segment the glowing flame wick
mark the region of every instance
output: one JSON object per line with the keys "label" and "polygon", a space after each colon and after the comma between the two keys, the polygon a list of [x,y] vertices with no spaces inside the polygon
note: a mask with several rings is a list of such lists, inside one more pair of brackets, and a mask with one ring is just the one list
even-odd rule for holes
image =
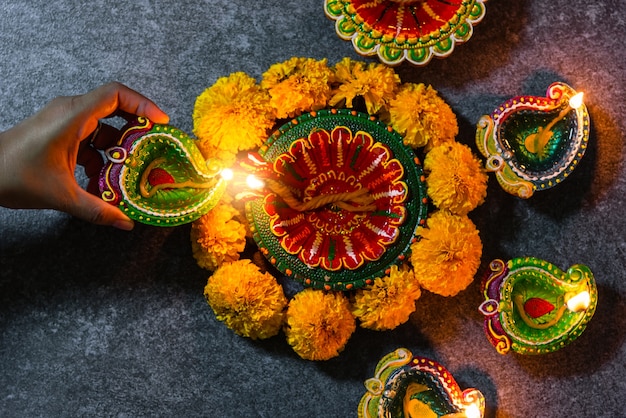
{"label": "glowing flame wick", "polygon": [[573,109],[578,109],[583,103],[583,94],[584,93],[580,92],[570,98],[569,102],[569,106]]}
{"label": "glowing flame wick", "polygon": [[588,291],[583,291],[568,299],[566,303],[569,310],[573,312],[580,312],[585,310],[589,307],[590,303],[590,295]]}

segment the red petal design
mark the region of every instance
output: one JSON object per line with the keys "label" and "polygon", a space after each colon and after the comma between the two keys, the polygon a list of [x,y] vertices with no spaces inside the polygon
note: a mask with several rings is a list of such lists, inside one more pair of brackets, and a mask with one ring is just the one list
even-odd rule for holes
{"label": "red petal design", "polygon": [[292,189],[297,198],[304,202],[321,195],[354,191],[365,186],[373,198],[377,209],[366,214],[348,211],[329,205],[301,213],[290,208],[279,198],[270,193],[265,197],[264,208],[270,219],[270,229],[275,236],[280,237],[281,246],[290,254],[297,254],[299,259],[308,266],[334,271],[344,268],[352,270],[361,267],[365,262],[379,260],[390,245],[398,239],[399,227],[406,219],[406,209],[403,204],[407,198],[408,187],[402,180],[405,170],[387,146],[374,140],[371,134],[359,130],[355,135],[347,126],[337,126],[330,132],[323,129],[313,129],[308,136],[292,142],[288,151],[277,156],[273,164],[275,176],[284,184]]}

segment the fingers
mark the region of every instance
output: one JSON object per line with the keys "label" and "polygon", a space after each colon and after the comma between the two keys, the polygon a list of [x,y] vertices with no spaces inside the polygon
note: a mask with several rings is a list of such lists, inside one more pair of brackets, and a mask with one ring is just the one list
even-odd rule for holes
{"label": "fingers", "polygon": [[73,216],[98,225],[112,226],[116,228],[129,231],[134,228],[134,222],[116,207],[85,191],[77,186],[78,188],[76,192],[75,200],[70,211]]}
{"label": "fingers", "polygon": [[97,120],[108,117],[117,113],[126,113],[134,115],[146,117],[156,123],[168,123],[169,119],[168,115],[149,99],[139,93],[120,83],[116,82],[112,82],[76,98],[83,103],[88,116],[91,116]]}

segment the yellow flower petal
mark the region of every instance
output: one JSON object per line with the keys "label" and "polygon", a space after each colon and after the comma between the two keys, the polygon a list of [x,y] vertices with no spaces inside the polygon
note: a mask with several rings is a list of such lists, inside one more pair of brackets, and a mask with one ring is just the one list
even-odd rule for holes
{"label": "yellow flower petal", "polygon": [[467,216],[456,215],[441,210],[432,214],[428,219],[426,228],[420,228],[419,233],[422,239],[411,245],[411,255],[410,260],[417,280],[424,289],[443,296],[453,296],[463,290],[472,282],[480,264],[480,260],[482,253],[482,245],[477,228]]}
{"label": "yellow flower petal", "polygon": [[234,262],[226,263],[217,269],[209,279],[204,291],[207,301],[213,310],[218,320],[222,321],[237,334],[255,339],[264,339],[275,335],[279,332],[282,325],[284,310],[287,304],[282,288],[271,274],[260,272],[257,267],[248,260],[241,260]]}
{"label": "yellow flower petal", "polygon": [[470,148],[465,145],[453,141],[433,148],[426,154],[424,161],[424,170],[428,173],[426,181],[428,194],[434,205],[441,209],[445,209],[456,214],[465,215],[484,202],[487,192],[488,177],[482,168],[482,164],[473,154]]}
{"label": "yellow flower petal", "polygon": [[427,87],[423,84],[405,83],[390,104],[389,111],[390,124],[394,129],[403,135],[405,144],[414,148],[428,146],[429,148],[445,142],[453,141],[458,133],[458,126],[456,116],[448,104],[438,95],[437,91],[430,86]]}
{"label": "yellow flower petal", "polygon": [[356,327],[356,321],[350,310],[348,299],[341,293],[328,293],[309,288],[297,294],[289,303],[286,315],[285,332],[288,342],[301,358],[311,360],[326,360],[338,356],[345,346]]}
{"label": "yellow flower petal", "polygon": [[275,110],[278,118],[294,117],[302,113],[321,109],[326,107],[330,93],[330,86],[333,80],[332,70],[327,65],[327,59],[317,60],[310,58],[293,57],[285,62],[272,65],[263,75],[261,86],[269,92],[271,104]]}
{"label": "yellow flower petal", "polygon": [[361,327],[376,330],[390,330],[408,321],[409,317],[415,310],[415,302],[421,295],[421,291],[412,271],[404,264],[400,269],[395,265],[391,267],[389,275],[382,278],[376,278],[373,284],[356,291],[352,310],[354,314],[360,321]]}
{"label": "yellow flower petal", "polygon": [[400,84],[400,79],[393,69],[382,64],[376,63],[370,63],[366,65],[362,62],[352,60],[346,57],[335,65],[335,76],[338,84],[333,90],[329,106],[344,106],[348,108],[353,108],[355,99],[361,97],[364,101],[368,114],[373,115],[385,110],[387,105],[395,96],[396,91]]}
{"label": "yellow flower petal", "polygon": [[198,146],[206,159],[216,157],[227,161],[239,151],[252,149],[260,146],[267,137],[275,121],[274,111],[270,104],[270,98],[266,91],[259,86],[253,78],[242,72],[236,72],[227,77],[222,77],[212,86],[206,89],[196,100],[193,116],[194,126],[194,132],[199,142]]}
{"label": "yellow flower petal", "polygon": [[225,262],[230,262],[238,260],[245,247],[246,227],[233,218],[238,216],[239,212],[230,205],[220,202],[217,206],[197,220],[192,224],[191,235],[192,251],[195,259],[200,267],[210,270],[214,270]]}

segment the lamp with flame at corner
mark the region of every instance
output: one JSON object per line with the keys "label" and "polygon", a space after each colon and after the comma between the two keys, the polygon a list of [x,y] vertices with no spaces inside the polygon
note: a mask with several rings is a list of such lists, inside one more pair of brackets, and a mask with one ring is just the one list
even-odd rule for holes
{"label": "lamp with flame at corner", "polygon": [[563,83],[555,82],[548,88],[546,97],[524,96],[515,97],[503,103],[490,114],[482,117],[478,122],[476,136],[477,146],[486,159],[486,169],[495,173],[497,179],[504,190],[521,198],[529,198],[537,191],[546,190],[559,184],[574,170],[585,153],[589,141],[590,122],[588,113],[583,101],[583,94]]}
{"label": "lamp with flame at corner", "polygon": [[105,154],[107,161],[100,174],[99,185],[101,198],[111,204],[117,206],[130,218],[143,223],[156,226],[174,226],[194,221],[214,207],[223,195],[227,182],[219,175],[220,169],[204,159],[194,142],[188,135],[173,126],[156,124],[145,118],[141,117],[123,127],[121,137],[116,145],[106,150]]}
{"label": "lamp with flame at corner", "polygon": [[392,266],[404,260],[416,236],[417,226],[425,224],[428,206],[424,177],[420,161],[398,133],[379,120],[366,114],[344,109],[331,109],[303,114],[284,124],[269,137],[258,151],[238,160],[233,179],[229,183],[229,194],[245,202],[245,211],[254,240],[263,256],[282,273],[306,286],[328,290],[349,290],[368,285]]}
{"label": "lamp with flame at corner", "polygon": [[442,365],[425,357],[415,356],[406,348],[400,348],[382,358],[376,367],[374,376],[365,382],[367,391],[360,401],[358,408],[358,418],[388,417],[419,418],[425,417],[440,418],[479,418],[483,417],[485,406],[485,400],[483,394],[475,389],[461,390],[454,378]]}
{"label": "lamp with flame at corner", "polygon": [[541,354],[558,350],[579,337],[594,314],[597,303],[597,291],[594,276],[588,267],[580,264],[572,266],[565,272],[546,261],[531,257],[511,259],[507,262],[497,259],[492,261],[482,283],[482,289],[485,299],[478,309],[485,316],[484,329],[488,339],[500,354],[505,354],[512,350],[521,354]]}

